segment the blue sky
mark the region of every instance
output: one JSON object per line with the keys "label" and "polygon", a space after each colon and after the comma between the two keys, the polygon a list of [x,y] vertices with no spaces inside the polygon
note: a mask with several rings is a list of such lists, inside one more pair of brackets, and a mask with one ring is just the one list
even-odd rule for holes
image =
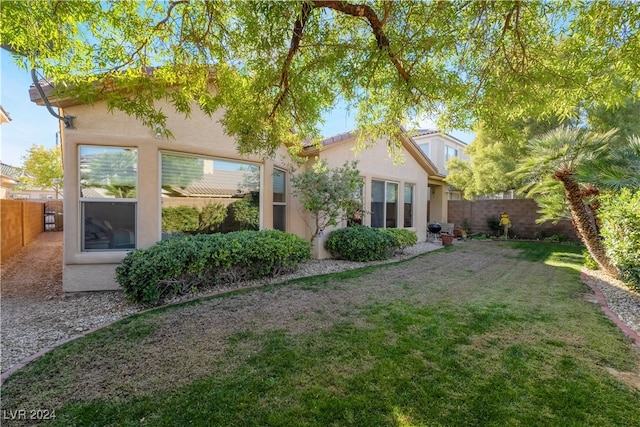
{"label": "blue sky", "polygon": [[[54,147],[56,143],[56,134],[59,128],[57,119],[50,115],[45,107],[36,105],[30,101],[28,90],[32,82],[30,72],[18,68],[14,63],[9,52],[0,49],[1,66],[0,71],[0,103],[9,114],[12,121],[0,126],[0,159],[3,163],[15,166],[22,166],[24,157],[32,144],[43,145],[48,148]],[[328,137],[355,129],[353,115],[344,108],[340,106],[325,117],[325,125],[321,128],[323,136]],[[466,132],[451,131],[451,135],[467,143],[471,143],[474,134]],[[420,123],[421,127],[430,128],[435,127],[431,122]]]}
{"label": "blue sky", "polygon": [[0,159],[3,163],[15,166],[22,166],[22,157],[26,155],[27,151],[33,144],[42,145],[48,148],[55,147],[56,141],[56,134],[59,128],[57,119],[50,115],[45,107],[38,106],[30,101],[28,90],[31,83],[31,76],[29,71],[20,70],[14,63],[9,52],[0,48],[0,103],[12,120],[0,126],[0,138],[1,144]]}

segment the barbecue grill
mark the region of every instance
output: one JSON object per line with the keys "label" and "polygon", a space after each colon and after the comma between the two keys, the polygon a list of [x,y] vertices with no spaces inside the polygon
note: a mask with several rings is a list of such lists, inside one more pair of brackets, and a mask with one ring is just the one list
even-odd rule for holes
{"label": "barbecue grill", "polygon": [[437,239],[440,237],[440,233],[442,229],[442,226],[438,223],[430,223],[432,224],[428,224],[427,230],[428,229],[427,241],[432,241]]}

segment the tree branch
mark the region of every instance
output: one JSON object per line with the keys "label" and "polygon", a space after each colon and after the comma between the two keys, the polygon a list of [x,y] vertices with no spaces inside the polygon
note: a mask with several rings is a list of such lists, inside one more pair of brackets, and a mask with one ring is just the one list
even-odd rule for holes
{"label": "tree branch", "polygon": [[[396,54],[390,49],[390,42],[383,30],[383,26],[390,13],[391,3],[385,3],[384,18],[380,20],[373,8],[368,5],[360,4],[353,4],[337,0],[313,0],[303,1],[301,11],[294,24],[293,33],[288,53],[283,64],[279,83],[280,91],[269,115],[269,120],[273,121],[275,114],[289,92],[289,71],[293,58],[299,49],[305,27],[311,12],[315,8],[328,8],[351,16],[366,18],[376,39],[377,46],[380,50],[385,51],[396,69],[405,82],[410,83],[411,79],[410,73],[406,70]],[[416,101],[422,96],[422,92],[417,88],[411,88],[417,92]]]}
{"label": "tree branch", "polygon": [[315,0],[312,2],[314,7],[320,7],[332,9],[351,16],[358,17],[362,17],[366,18],[374,34],[379,49],[386,51],[391,61],[399,73],[406,82],[410,82],[410,75],[390,48],[390,42],[383,30],[383,23],[378,17],[374,10],[369,5],[359,4],[355,5],[341,1],[331,0]]}
{"label": "tree branch", "polygon": [[289,91],[289,69],[292,61],[299,48],[303,36],[304,28],[312,10],[312,6],[305,1],[302,5],[301,12],[294,24],[293,33],[288,54],[283,65],[279,85],[281,90],[269,116],[270,121],[274,119],[277,110],[283,101]]}

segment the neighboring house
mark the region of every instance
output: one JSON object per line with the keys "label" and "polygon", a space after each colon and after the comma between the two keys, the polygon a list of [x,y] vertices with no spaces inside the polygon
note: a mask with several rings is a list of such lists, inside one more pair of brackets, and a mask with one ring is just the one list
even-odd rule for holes
{"label": "neighboring house", "polygon": [[[1,163],[0,188],[0,199],[5,199],[9,198],[11,188],[19,182],[20,170],[12,166]],[[11,119],[8,113],[4,109],[0,104],[0,124],[8,123]]]}
{"label": "neighboring house", "polygon": [[12,120],[10,116],[2,106],[0,104],[0,125],[6,123],[10,122]]}
{"label": "neighboring house", "polygon": [[444,179],[448,174],[446,167],[447,162],[455,156],[465,161],[470,161],[470,157],[465,152],[466,144],[454,137],[436,130],[423,129],[419,129],[416,134],[412,137],[415,142],[436,166],[439,177],[433,177],[429,179],[430,198],[431,202],[429,206],[429,222],[447,222],[448,215],[446,206],[448,200],[461,200],[462,196],[461,192],[446,184]]}
{"label": "neighboring house", "polygon": [[26,189],[22,188],[17,190],[15,189],[11,191],[10,199],[15,199],[23,200],[40,201],[62,200],[63,194],[62,190],[57,191],[54,189],[46,188]]}
{"label": "neighboring house", "polygon": [[22,170],[19,168],[2,163],[1,162],[0,167],[1,174],[0,175],[0,199],[6,199],[13,198],[13,188],[19,184],[22,174]]}
{"label": "neighboring house", "polygon": [[[73,129],[60,128],[64,161],[64,254],[63,285],[66,292],[119,289],[114,277],[115,269],[130,249],[148,247],[175,232],[170,218],[183,212],[220,204],[227,208],[227,219],[234,208],[243,212],[242,220],[227,221],[225,230],[241,228],[278,229],[311,239],[310,215],[304,211],[291,191],[290,172],[293,162],[283,145],[272,158],[238,154],[235,141],[225,133],[220,123],[221,111],[210,117],[195,108],[188,120],[178,114],[170,115],[166,124],[175,137],[170,140],[157,138],[155,132],[120,111],[109,112],[103,100],[91,105],[82,105],[72,100],[53,100],[61,110],[60,114],[74,116]],[[407,228],[416,231],[419,241],[426,240],[428,183],[434,175],[437,185],[444,186],[443,178],[413,140],[407,137],[401,143],[406,163],[395,166],[388,155],[385,139],[355,155],[364,181],[364,209],[372,213],[360,219],[363,224],[374,226]],[[321,148],[308,148],[309,166],[315,157],[326,158],[330,166],[341,166],[345,160],[354,160],[355,134],[326,139]],[[316,257],[327,256],[320,247],[322,239],[317,239]],[[42,101],[35,90],[30,90],[32,101],[42,105]],[[165,111],[174,111],[170,105],[158,105]],[[446,202],[437,209],[446,213]]]}

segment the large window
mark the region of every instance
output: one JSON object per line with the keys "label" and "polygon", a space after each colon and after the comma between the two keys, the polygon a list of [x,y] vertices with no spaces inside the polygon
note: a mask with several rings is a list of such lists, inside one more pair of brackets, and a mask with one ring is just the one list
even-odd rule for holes
{"label": "large window", "polygon": [[81,251],[100,251],[132,249],[136,247],[137,163],[137,153],[136,149],[90,146],[80,146],[79,150],[80,162],[80,187],[81,233]]}
{"label": "large window", "polygon": [[450,146],[445,146],[445,164],[453,158],[458,156],[458,150]]}
{"label": "large window", "polygon": [[388,228],[397,228],[398,206],[398,183],[372,180],[371,222],[371,227]]}
{"label": "large window", "polygon": [[225,232],[240,230],[257,230],[260,226],[260,167],[252,164],[240,162],[166,153],[161,153],[161,205],[162,239],[176,235],[187,234]]}
{"label": "large window", "polygon": [[275,169],[273,171],[273,228],[282,231],[286,231],[286,174],[283,170]]}
{"label": "large window", "polygon": [[406,184],[405,182],[404,189],[404,227],[407,228],[413,227],[413,210],[414,202],[413,204],[414,196],[414,188],[415,188],[414,184]]}

